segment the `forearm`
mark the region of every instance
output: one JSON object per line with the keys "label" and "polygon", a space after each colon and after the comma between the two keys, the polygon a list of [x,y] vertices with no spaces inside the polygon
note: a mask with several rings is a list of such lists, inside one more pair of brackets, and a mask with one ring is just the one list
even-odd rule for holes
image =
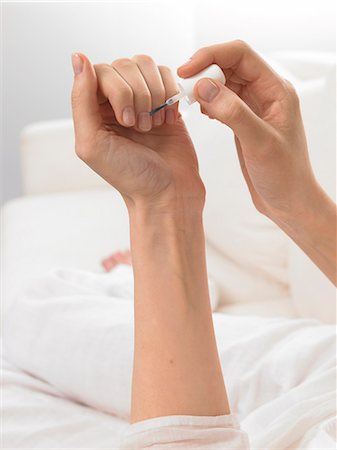
{"label": "forearm", "polygon": [[315,184],[307,193],[308,200],[303,208],[295,212],[290,217],[278,218],[274,220],[308,256],[329,279],[336,285],[336,222],[337,216],[336,205],[327,195],[319,185]]}
{"label": "forearm", "polygon": [[135,208],[130,213],[131,246],[135,284],[135,346],[131,421],[134,422],[152,417],[177,414],[190,415],[214,415],[227,414],[229,411],[225,389],[214,336],[208,288],[205,255],[205,245],[201,211],[185,211],[159,214]]}

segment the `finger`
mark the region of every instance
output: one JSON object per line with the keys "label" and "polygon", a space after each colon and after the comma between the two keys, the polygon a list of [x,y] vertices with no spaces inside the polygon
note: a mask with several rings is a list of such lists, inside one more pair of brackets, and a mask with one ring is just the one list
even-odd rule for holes
{"label": "finger", "polygon": [[234,132],[239,139],[249,143],[249,147],[263,148],[262,144],[266,136],[270,131],[270,126],[261,119],[231,90],[218,81],[207,78],[203,78],[197,82],[194,91],[195,98],[205,110],[210,118],[214,118],[229,126]]}
{"label": "finger", "polygon": [[[165,93],[166,100],[179,92],[179,89],[171,71],[167,66],[158,66],[165,88]],[[170,125],[174,124],[176,122],[178,115],[178,102],[174,104],[166,107],[165,108],[165,122]]]}
{"label": "finger", "polygon": [[132,89],[124,79],[108,64],[100,64],[94,66],[97,77],[99,90],[99,98],[101,102],[104,101],[104,98],[108,100],[115,114],[117,120],[122,126],[129,127],[135,125],[135,117],[133,93]]}
{"label": "finger", "polygon": [[271,82],[276,82],[282,84],[281,79],[278,75],[249,45],[242,41],[238,40],[210,46],[199,49],[196,53],[194,53],[188,63],[182,66],[178,70],[178,75],[184,78],[189,77],[199,72],[206,67],[214,63],[218,65],[224,70],[232,69],[238,77],[247,82],[253,82],[259,79]]}
{"label": "finger", "polygon": [[86,151],[86,147],[90,145],[102,123],[97,96],[97,81],[95,72],[92,65],[87,57],[82,54],[76,53],[72,55],[72,62],[75,76],[72,91],[72,109],[74,124],[76,143],[76,151],[78,155]]}
{"label": "finger", "polygon": [[[135,55],[132,59],[137,65],[139,69],[142,74],[145,81],[151,94],[152,102],[151,106],[151,110],[159,106],[166,100],[165,95],[165,88],[158,68],[154,61],[150,56],[146,55]],[[164,122],[165,114],[163,109],[156,114],[152,118],[152,126],[160,126]]]}
{"label": "finger", "polygon": [[149,131],[152,127],[152,120],[149,114],[152,104],[151,92],[150,91],[143,76],[136,63],[130,59],[124,58],[116,60],[112,64],[112,66],[131,88],[133,92],[134,106],[137,120],[136,123],[136,127],[138,131]]}

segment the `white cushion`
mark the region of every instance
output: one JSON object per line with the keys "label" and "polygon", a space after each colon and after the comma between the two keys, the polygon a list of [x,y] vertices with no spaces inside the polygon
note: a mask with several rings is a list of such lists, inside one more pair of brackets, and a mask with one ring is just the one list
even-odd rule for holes
{"label": "white cushion", "polygon": [[84,269],[96,271],[102,270],[100,261],[114,251],[129,248],[129,236],[128,219],[125,206],[119,194],[114,188],[75,192],[32,196],[17,199],[7,203],[3,211],[3,267],[5,299],[9,298],[15,289],[32,278],[42,274],[55,267],[66,267]]}
{"label": "white cushion", "polygon": [[83,162],[75,154],[73,123],[71,119],[37,122],[26,126],[21,132],[20,138],[21,158],[22,180],[24,194],[43,194],[55,192],[64,192],[73,190],[93,188],[107,186],[106,182],[94,172]]}

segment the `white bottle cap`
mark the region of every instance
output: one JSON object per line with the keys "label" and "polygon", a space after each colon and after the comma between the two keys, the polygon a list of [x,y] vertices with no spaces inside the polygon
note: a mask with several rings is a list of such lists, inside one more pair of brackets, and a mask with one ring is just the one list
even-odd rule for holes
{"label": "white bottle cap", "polygon": [[203,78],[210,78],[215,79],[219,81],[225,85],[226,80],[225,76],[221,68],[217,64],[213,64],[208,67],[197,74],[191,77],[179,80],[178,84],[179,90],[180,88],[181,93],[184,93],[186,100],[189,105],[193,104],[196,100],[193,94],[194,87],[197,81]]}

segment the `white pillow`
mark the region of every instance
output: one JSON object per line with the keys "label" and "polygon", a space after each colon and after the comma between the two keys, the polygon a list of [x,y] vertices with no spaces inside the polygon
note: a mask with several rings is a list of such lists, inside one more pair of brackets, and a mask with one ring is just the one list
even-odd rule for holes
{"label": "white pillow", "polygon": [[23,128],[20,134],[21,166],[22,176],[23,191],[25,195],[36,194],[44,194],[56,192],[65,192],[73,190],[86,189],[108,186],[106,182],[94,172],[83,162],[76,156],[75,151],[73,122],[72,119],[60,119],[33,123]]}

